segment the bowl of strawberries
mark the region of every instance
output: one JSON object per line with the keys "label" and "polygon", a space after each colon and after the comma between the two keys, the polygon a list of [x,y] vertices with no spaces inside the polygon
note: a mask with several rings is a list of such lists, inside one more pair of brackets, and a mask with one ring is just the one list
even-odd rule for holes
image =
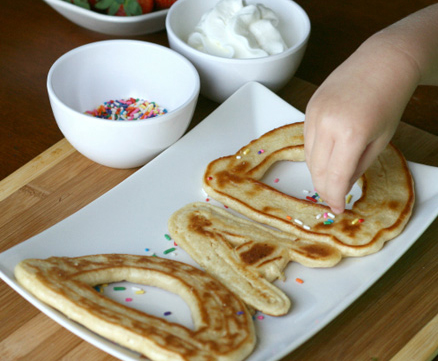
{"label": "bowl of strawberries", "polygon": [[169,7],[178,0],[43,0],[55,10],[69,20],[78,25],[87,29],[108,35],[125,36],[134,36],[157,32],[165,29],[165,20]]}

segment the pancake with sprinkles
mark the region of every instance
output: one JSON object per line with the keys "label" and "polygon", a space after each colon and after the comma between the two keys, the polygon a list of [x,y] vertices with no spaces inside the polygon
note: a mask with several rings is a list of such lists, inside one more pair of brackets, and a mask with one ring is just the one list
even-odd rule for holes
{"label": "pancake with sprinkles", "polygon": [[203,179],[203,188],[209,196],[245,216],[253,220],[278,229],[303,239],[311,240],[328,244],[336,248],[345,256],[362,256],[379,251],[386,241],[393,239],[403,230],[411,216],[415,198],[413,180],[406,161],[400,151],[391,144],[387,146],[358,182],[362,190],[362,196],[353,204],[352,209],[334,217],[327,206],[309,195],[301,199],[286,194],[260,181],[268,169],[275,163],[281,161],[291,161],[300,162],[305,161],[303,127],[303,123],[296,123],[283,126],[266,133],[243,147],[234,154],[217,159],[208,164]]}
{"label": "pancake with sprinkles", "polygon": [[[217,280],[201,270],[187,264],[164,258],[121,254],[104,254],[71,258],[65,257],[53,257],[46,259],[27,259],[20,262],[15,269],[15,276],[21,285],[39,299],[96,333],[132,350],[139,352],[152,360],[169,360],[193,361],[210,360],[236,361],[245,359],[255,347],[256,339],[252,316],[244,303]],[[185,301],[191,310],[194,329],[189,329],[180,324],[147,314],[114,301],[95,290],[93,286],[124,281],[158,287],[177,294]]]}

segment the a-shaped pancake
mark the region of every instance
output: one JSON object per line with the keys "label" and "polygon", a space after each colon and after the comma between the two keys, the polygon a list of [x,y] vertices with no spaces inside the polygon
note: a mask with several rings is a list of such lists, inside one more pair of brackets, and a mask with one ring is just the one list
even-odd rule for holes
{"label": "a-shaped pancake", "polygon": [[391,144],[384,150],[361,178],[362,197],[354,203],[353,208],[336,217],[333,223],[325,224],[320,215],[330,211],[325,205],[317,204],[285,194],[259,181],[269,168],[276,162],[285,160],[290,161],[305,161],[304,148],[303,123],[295,123],[272,130],[240,149],[236,154],[220,158],[211,162],[207,167],[203,180],[204,189],[213,198],[223,203],[238,212],[254,220],[279,229],[304,239],[327,243],[337,248],[346,256],[362,256],[379,251],[385,242],[395,237],[403,230],[411,215],[414,203],[414,192],[413,181],[406,162],[402,154]]}
{"label": "a-shaped pancake", "polygon": [[233,215],[221,208],[202,203],[193,203],[187,205],[174,213],[170,218],[168,224],[169,231],[173,239],[199,264],[208,272],[216,277],[247,304],[253,308],[269,315],[278,316],[286,314],[290,307],[290,300],[279,288],[270,283],[278,278],[283,279],[283,270],[290,261],[296,261],[308,267],[331,267],[341,260],[341,253],[335,248],[325,244],[302,240],[280,231],[273,230],[266,227]]}
{"label": "a-shaped pancake", "polygon": [[[54,257],[45,260],[33,259],[24,260],[16,266],[15,275],[20,284],[40,299],[91,330],[121,345],[145,355],[153,360],[242,360],[251,353],[255,345],[256,340],[252,317],[244,303],[219,282],[204,272],[191,266],[176,261],[153,257],[115,254],[111,255],[97,255],[74,258]],[[114,301],[95,291],[92,286],[124,280],[159,287],[180,295],[190,307],[195,328],[191,330],[185,327],[125,306]]]}

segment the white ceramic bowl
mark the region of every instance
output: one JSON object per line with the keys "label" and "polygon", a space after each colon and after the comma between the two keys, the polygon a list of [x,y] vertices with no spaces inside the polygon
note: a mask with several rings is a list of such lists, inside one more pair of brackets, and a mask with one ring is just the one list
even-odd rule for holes
{"label": "white ceramic bowl", "polygon": [[101,14],[61,0],[43,0],[55,10],[69,20],[78,25],[87,29],[110,35],[125,36],[133,36],[153,33],[165,29],[165,20],[168,10],[161,10],[137,16],[124,17]]}
{"label": "white ceramic bowl", "polygon": [[186,57],[194,64],[198,71],[201,79],[201,94],[217,102],[222,102],[243,85],[250,81],[258,81],[275,92],[279,90],[288,83],[295,73],[301,61],[305,51],[310,33],[310,21],[304,10],[297,4],[290,0],[247,0],[246,4],[260,3],[272,9],[278,15],[280,22],[278,28],[289,48],[283,53],[266,57],[251,59],[231,59],[210,55],[197,50],[187,44],[188,37],[198,23],[203,14],[214,7],[218,0],[179,0],[170,8],[166,21],[166,28],[170,47]]}
{"label": "white ceramic bowl", "polygon": [[[60,57],[52,66],[48,74],[47,87],[51,106],[58,126],[69,142],[81,153],[95,162],[114,168],[129,168],[143,165],[182,136],[191,121],[199,93],[200,84],[198,72],[189,61],[171,49],[153,43],[131,40],[108,40],[85,45],[72,50]],[[155,102],[168,110],[167,114],[148,119],[131,121],[119,121],[97,118],[83,113],[94,108],[107,101],[124,99],[129,97],[139,98]]]}

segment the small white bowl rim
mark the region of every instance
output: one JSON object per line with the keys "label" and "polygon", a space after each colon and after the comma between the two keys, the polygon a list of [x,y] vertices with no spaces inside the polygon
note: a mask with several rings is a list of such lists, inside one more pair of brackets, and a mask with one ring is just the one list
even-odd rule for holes
{"label": "small white bowl rim", "polygon": [[56,4],[57,6],[61,6],[68,10],[85,16],[91,18],[104,22],[113,23],[134,23],[143,21],[147,19],[152,19],[163,15],[167,15],[168,9],[166,9],[155,11],[145,14],[133,16],[116,16],[103,14],[90,10],[81,7],[61,0],[44,0],[45,2],[50,3]]}
{"label": "small white bowl rim", "polygon": [[[64,107],[78,114],[85,120],[89,122],[105,123],[109,126],[117,126],[121,127],[138,126],[143,123],[151,124],[162,123],[173,120],[172,115],[184,108],[198,96],[200,89],[200,81],[198,72],[192,63],[186,58],[170,48],[154,43],[138,40],[116,39],[114,40],[107,40],[99,41],[83,45],[75,48],[62,55],[52,64],[47,77],[47,88],[49,95],[55,99]],[[100,118],[85,114],[66,105],[56,94],[52,85],[53,72],[59,63],[80,52],[92,47],[106,46],[111,43],[134,43],[147,46],[159,48],[172,54],[188,65],[195,75],[194,78],[196,83],[193,91],[181,105],[165,114],[151,118],[134,120],[123,120],[123,121]]]}
{"label": "small white bowl rim", "polygon": [[[311,30],[311,24],[308,15],[302,7],[294,1],[290,0],[291,5],[296,7],[298,11],[302,14],[305,22],[305,36],[292,46],[287,49],[283,52],[278,54],[254,58],[230,58],[222,57],[205,53],[192,47],[180,38],[174,31],[170,24],[170,18],[173,14],[172,7],[169,12],[169,13],[166,17],[166,31],[172,34],[177,43],[185,48],[194,55],[201,58],[205,58],[207,60],[213,60],[219,62],[228,63],[236,65],[242,65],[253,64],[259,62],[266,62],[267,59],[272,60],[280,59],[288,56],[302,47],[305,46],[309,38]],[[173,6],[175,8],[182,6],[183,1],[180,3],[176,2]]]}

